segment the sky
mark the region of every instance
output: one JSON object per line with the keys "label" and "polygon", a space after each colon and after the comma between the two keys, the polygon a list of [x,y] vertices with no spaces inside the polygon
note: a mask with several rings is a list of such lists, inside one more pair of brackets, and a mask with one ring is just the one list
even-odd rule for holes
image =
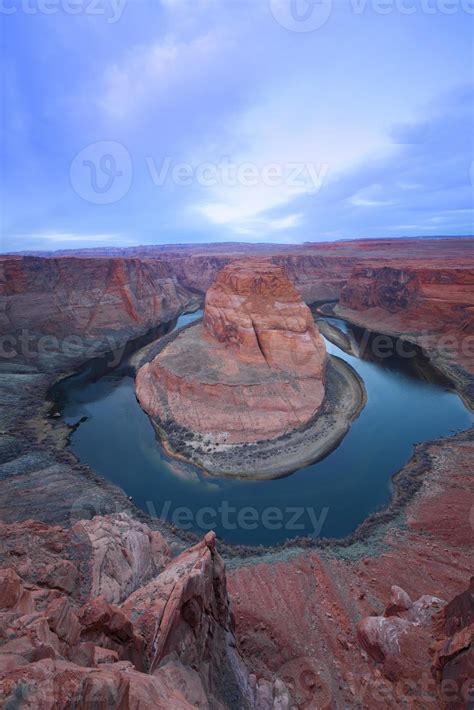
{"label": "sky", "polygon": [[192,242],[234,241],[295,243],[336,239],[473,233],[474,138],[473,38],[474,0],[0,0],[2,109],[0,122],[2,161],[0,251],[9,251]]}

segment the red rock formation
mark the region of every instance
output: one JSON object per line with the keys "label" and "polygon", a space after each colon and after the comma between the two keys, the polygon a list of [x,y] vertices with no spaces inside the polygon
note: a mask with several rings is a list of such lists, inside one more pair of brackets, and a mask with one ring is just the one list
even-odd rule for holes
{"label": "red rock formation", "polygon": [[[347,316],[374,330],[385,332],[391,328],[394,333],[418,332],[430,328],[435,333],[469,335],[473,331],[472,274],[474,268],[472,239],[452,239],[366,240],[289,246],[226,244],[179,246],[170,245],[116,249],[64,251],[62,258],[51,253],[49,258],[11,256],[0,258],[0,331],[10,335],[26,328],[30,334],[47,333],[60,337],[71,334],[95,338],[110,335],[133,337],[160,323],[176,316],[191,301],[190,291],[204,293],[212,284],[220,270],[228,263],[247,254],[261,254],[283,268],[289,278],[307,302],[342,297],[341,306]],[[472,369],[465,354],[458,349],[453,353]]]}
{"label": "red rock formation", "polygon": [[234,262],[222,270],[207,293],[205,303],[204,326],[215,339],[228,346],[235,347],[239,358],[257,364],[267,363],[269,367],[282,371],[292,371],[299,362],[299,374],[322,379],[324,363],[324,347],[310,311],[302,302],[301,297],[284,275],[282,269],[266,261],[248,261]]}
{"label": "red rock formation", "polygon": [[[402,618],[421,593],[449,600],[464,590],[473,566],[472,532],[473,468],[472,433],[421,447],[430,461],[421,489],[395,519],[385,520],[376,533],[345,548],[283,552],[243,565],[235,564],[227,580],[236,618],[239,653],[259,678],[244,680],[261,706],[284,708],[284,692],[275,675],[291,682],[293,701],[303,707],[423,708],[439,706],[431,672],[432,661],[437,683],[454,680],[456,694],[449,708],[462,707],[459,685],[472,677],[472,589],[446,606],[440,643],[429,652],[429,627],[412,625],[401,641],[402,654],[379,663],[357,644],[356,623],[365,617]],[[159,541],[155,559],[153,534],[140,530],[122,531],[109,520],[75,528],[74,532],[30,522],[1,528],[0,620],[0,704],[49,708],[54,698],[58,707],[94,707],[175,708],[206,707],[206,669],[195,670],[178,660],[164,658],[152,676],[137,669],[148,645],[122,606],[136,585],[155,584],[167,561],[167,547]],[[378,240],[277,249],[270,253],[272,260],[295,266],[290,278],[306,297],[326,289],[337,296],[352,270],[370,262],[373,268],[389,267],[404,273],[413,261],[417,279],[394,278],[387,293],[382,277],[375,288],[367,284],[345,313],[373,330],[417,333],[425,329],[425,316],[435,332],[453,320],[468,335],[473,325],[461,307],[468,304],[462,282],[472,260],[472,240]],[[13,259],[4,268],[2,332],[16,332],[40,322],[45,331],[67,333],[69,327],[79,328],[63,277],[42,282],[42,268],[50,275],[62,271],[55,258],[48,267],[42,259]],[[75,485],[65,492],[65,463],[52,465],[42,450],[41,464],[31,480],[22,472],[7,475],[2,485],[15,493],[4,503],[10,519],[47,514],[79,496],[88,481],[70,469],[67,480]],[[133,252],[138,260],[164,258],[183,284],[203,291],[226,261],[238,255],[235,246]],[[96,298],[101,283],[107,293],[108,259],[80,259],[86,276],[95,268],[100,278],[80,283],[78,275],[66,270],[93,328],[104,323],[85,300],[89,288],[98,307],[117,325],[126,319],[128,332],[140,306],[123,294],[123,280],[111,279],[113,307]],[[32,411],[28,399],[19,400],[20,380],[7,373],[1,382],[5,397],[1,412]],[[429,260],[428,271],[455,270],[460,285],[427,281],[419,266]],[[173,598],[180,644],[186,639],[181,592]],[[153,587],[149,629],[157,626],[155,610],[161,608],[158,589]],[[194,581],[195,567],[175,567],[180,591],[189,571]],[[37,433],[32,426],[25,439],[38,458]],[[30,392],[38,392],[38,376],[24,375]],[[13,443],[1,449],[7,461],[15,455]],[[385,305],[361,307],[367,296],[370,303],[383,298]],[[17,435],[17,427],[2,419],[2,427]],[[137,608],[144,628],[144,600]],[[214,601],[204,604],[204,620]],[[55,296],[55,284],[61,285],[61,298]],[[227,654],[219,646],[218,663]],[[184,656],[194,650],[179,647]],[[189,619],[196,619],[193,602]]]}
{"label": "red rock formation", "polygon": [[160,572],[169,561],[169,548],[162,535],[124,513],[105,516],[97,516],[90,520],[81,520],[69,529],[32,521],[8,525],[0,522],[1,541],[0,564],[11,566],[25,583],[54,588],[71,595],[78,602],[100,595],[110,602],[118,603],[138,586]]}
{"label": "red rock formation", "polygon": [[[6,544],[2,551],[2,562],[8,565],[0,568],[0,705],[42,708],[109,707],[128,709],[234,707],[283,710],[289,708],[289,697],[283,682],[250,676],[236,649],[223,563],[215,548],[215,537],[213,533],[172,561],[144,587],[137,571],[155,569],[157,534],[125,515],[81,523],[81,532],[31,524],[27,526],[4,526]],[[82,546],[71,547],[72,538],[85,533],[111,553],[97,566],[97,554],[93,554],[89,569],[93,584],[79,573]],[[71,588],[58,587],[56,578],[48,572],[64,562],[66,555],[69,565],[74,558],[77,572]],[[123,570],[118,566],[113,541],[118,535],[123,556],[133,551]],[[125,601],[118,607],[101,593]],[[132,582],[127,568],[134,564],[136,575]],[[116,586],[99,582],[115,578]],[[159,562],[164,549],[159,544]]]}
{"label": "red rock formation", "polygon": [[[413,603],[405,592],[398,587],[393,587],[391,604],[383,616],[373,616],[362,619],[357,626],[357,638],[362,647],[381,669],[388,680],[404,682],[408,687],[408,682],[419,682],[433,658],[432,674],[437,683],[436,692],[438,706],[447,710],[460,710],[468,707],[474,699],[474,576],[468,589],[448,603],[434,597],[424,596]],[[431,679],[425,678],[425,688],[429,687]],[[394,611],[394,604],[398,605],[398,610]],[[429,701],[427,692],[423,698]],[[416,698],[421,705],[422,698]]]}
{"label": "red rock formation", "polygon": [[444,352],[458,360],[469,372],[474,373],[474,257],[467,255],[464,262],[454,259],[433,259],[414,262],[409,260],[388,262],[384,267],[375,263],[356,269],[341,292],[341,298],[337,310],[343,316],[370,329],[395,335],[406,334],[430,351]]}
{"label": "red rock formation", "polygon": [[[474,443],[471,431],[452,439],[423,446],[422,487],[403,510],[401,518],[395,518],[347,548],[304,550],[290,554],[269,555],[250,564],[236,565],[228,571],[228,587],[235,615],[239,651],[249,665],[262,675],[271,672],[281,677],[292,691],[293,699],[304,707],[368,707],[380,709],[438,707],[438,685],[432,674],[434,632],[428,618],[416,625],[409,621],[410,612],[400,608],[423,595],[449,600],[464,590],[474,562],[473,550],[472,505],[474,498],[474,472],[472,466]],[[382,615],[387,624],[406,626],[403,617],[408,616],[409,632],[401,640],[402,653],[393,655],[384,663],[374,660],[359,644],[356,631],[358,620]],[[471,603],[466,593],[449,618],[458,620],[443,633],[449,637],[472,618]],[[459,704],[461,687],[457,685],[451,693]],[[459,648],[459,663],[469,655]],[[395,603],[400,607],[399,616],[392,614]],[[419,475],[412,467],[410,476]]]}
{"label": "red rock formation", "polygon": [[[381,664],[385,675],[391,679],[419,676],[426,667],[426,660],[429,656],[429,642],[433,637],[433,624],[436,616],[445,605],[445,601],[436,597],[425,595],[413,603],[409,609],[401,609],[397,612],[391,611],[381,616],[372,616],[362,619],[357,626],[357,638],[360,645],[374,661]],[[410,647],[418,647],[418,654],[410,654]],[[393,593],[390,607],[393,606]]]}
{"label": "red rock formation", "polygon": [[34,257],[0,257],[0,332],[11,334],[26,329],[32,334],[41,333],[61,337],[65,335],[95,336],[126,333],[132,337],[175,317],[192,301],[191,295],[177,283],[168,265],[158,260],[111,258],[79,258],[71,257],[47,259]]}
{"label": "red rock formation", "polygon": [[440,623],[443,635],[437,644],[433,668],[433,673],[439,684],[439,698],[441,706],[447,710],[457,710],[462,707],[467,707],[474,702],[474,577],[472,577],[468,589],[457,596],[444,608]]}
{"label": "red rock formation", "polygon": [[56,252],[42,252],[48,256],[99,256],[147,259],[159,259],[168,263],[172,272],[183,286],[204,293],[211,286],[220,270],[233,260],[249,256],[265,256],[284,268],[289,278],[307,302],[338,298],[341,290],[354,269],[363,266],[365,262],[380,266],[386,265],[393,259],[398,259],[401,263],[415,260],[419,265],[428,259],[436,261],[442,266],[449,260],[455,260],[461,267],[472,260],[473,243],[471,239],[453,237],[448,239],[382,239],[348,240],[324,243],[318,242],[294,245],[233,243],[219,243],[187,245],[158,245],[123,248],[98,248],[78,250],[63,250]]}
{"label": "red rock formation", "polygon": [[204,322],[182,333],[151,362],[144,365],[137,374],[136,391],[141,404],[148,413],[164,422],[171,421],[194,432],[211,435],[216,442],[236,443],[249,442],[276,437],[303,424],[316,414],[324,398],[325,347],[309,310],[280,268],[268,261],[249,260],[234,262],[222,270],[206,296]]}

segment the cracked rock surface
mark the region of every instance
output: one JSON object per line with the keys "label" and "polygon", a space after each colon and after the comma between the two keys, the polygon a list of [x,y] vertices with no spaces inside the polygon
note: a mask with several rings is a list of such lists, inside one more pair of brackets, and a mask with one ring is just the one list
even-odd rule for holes
{"label": "cracked rock surface", "polygon": [[136,381],[137,395],[143,408],[152,416],[164,421],[171,421],[193,432],[210,435],[211,440],[217,443],[248,443],[279,436],[306,423],[318,412],[324,400],[326,355],[325,345],[310,311],[280,266],[262,258],[233,261],[219,273],[214,284],[207,292],[203,323],[188,329],[167,346],[153,361],[144,365],[138,373]]}

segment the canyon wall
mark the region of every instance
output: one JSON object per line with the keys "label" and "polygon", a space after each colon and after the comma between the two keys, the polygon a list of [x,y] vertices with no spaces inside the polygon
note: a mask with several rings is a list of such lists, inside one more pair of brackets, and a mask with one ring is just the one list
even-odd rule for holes
{"label": "canyon wall", "polygon": [[183,286],[203,294],[210,287],[219,271],[232,260],[250,256],[265,256],[284,268],[288,276],[307,302],[338,298],[341,290],[354,269],[368,263],[381,266],[395,259],[400,262],[413,261],[419,265],[426,260],[431,260],[441,266],[453,259],[462,269],[473,262],[473,239],[451,237],[442,239],[432,238],[345,240],[330,242],[310,242],[292,245],[282,244],[254,244],[234,242],[176,245],[171,244],[129,247],[98,248],[37,253],[47,256],[113,257],[147,259],[158,259],[169,264],[172,272]]}
{"label": "canyon wall", "polygon": [[[268,256],[274,264],[282,267],[290,280],[298,290],[306,302],[310,303],[319,300],[331,300],[337,298],[342,287],[351,273],[353,266],[353,259],[344,257],[319,256],[308,253],[301,253],[295,248],[295,253],[285,254],[275,254]],[[201,253],[182,255],[165,255],[165,259],[182,285],[192,290],[203,293],[211,286],[220,270],[232,261],[250,255],[243,250],[234,253],[210,255]]]}
{"label": "canyon wall", "polygon": [[87,258],[69,257],[48,259],[35,257],[0,257],[0,333],[13,336],[26,330],[29,337],[40,334],[60,337],[73,336],[95,340],[105,340],[109,335],[117,341],[132,338],[176,317],[187,307],[195,304],[195,298],[178,282],[167,264],[158,260],[111,258]]}
{"label": "canyon wall", "polygon": [[[463,320],[465,329],[472,327],[472,296],[472,274],[474,263],[472,240],[451,238],[442,240],[367,240],[297,245],[202,244],[182,246],[176,245],[107,249],[64,250],[44,258],[35,256],[0,256],[0,333],[12,333],[24,328],[47,333],[102,334],[129,331],[136,334],[174,317],[193,300],[193,293],[201,298],[214,281],[219,271],[230,262],[243,257],[263,255],[282,268],[307,303],[342,298],[344,307],[356,311],[378,306],[390,313],[394,307],[402,307],[402,294],[422,290],[408,317],[423,304],[428,306],[420,312],[420,319],[437,315],[439,322],[454,317]],[[393,270],[413,275],[401,289],[404,276],[396,277]]]}
{"label": "canyon wall", "polygon": [[446,258],[442,263],[438,260],[427,259],[421,262],[405,261],[391,261],[382,266],[375,264],[367,264],[362,267],[355,268],[350,278],[342,289],[339,303],[336,310],[342,316],[372,330],[396,335],[403,334],[424,347],[428,351],[459,363],[470,373],[474,374],[474,256],[461,265],[458,260]]}
{"label": "canyon wall", "polygon": [[341,291],[340,300],[341,307],[359,312],[375,309],[380,309],[379,319],[386,315],[390,323],[400,323],[400,329],[417,331],[423,328],[438,329],[443,326],[447,329],[470,331],[474,330],[474,256],[471,264],[462,265],[427,261],[423,263],[403,262],[389,262],[385,265],[370,264],[354,270],[349,280]]}

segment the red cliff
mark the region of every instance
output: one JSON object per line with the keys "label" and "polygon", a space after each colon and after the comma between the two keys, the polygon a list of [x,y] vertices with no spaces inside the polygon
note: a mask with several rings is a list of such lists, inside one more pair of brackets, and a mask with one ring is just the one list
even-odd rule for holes
{"label": "red cliff", "polygon": [[0,257],[0,332],[11,334],[26,329],[33,333],[51,334],[57,337],[72,335],[100,337],[109,334],[123,334],[132,337],[177,316],[194,298],[177,282],[168,264],[156,259],[92,258],[65,257],[48,259],[35,257]]}
{"label": "red cliff", "polygon": [[388,262],[383,266],[372,264],[356,268],[342,291],[337,313],[369,329],[393,335],[403,334],[426,349],[430,353],[438,354],[460,363],[469,373],[474,373],[474,259],[467,254],[464,261],[447,257],[443,260],[405,261],[400,260]]}

